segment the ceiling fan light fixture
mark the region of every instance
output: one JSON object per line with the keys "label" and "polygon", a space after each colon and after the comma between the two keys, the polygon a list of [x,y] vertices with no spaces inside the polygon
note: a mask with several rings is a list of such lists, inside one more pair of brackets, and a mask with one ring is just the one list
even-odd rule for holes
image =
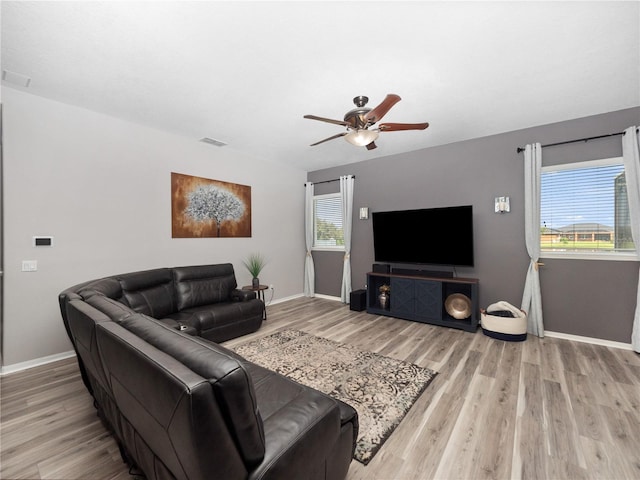
{"label": "ceiling fan light fixture", "polygon": [[344,136],[345,140],[355,146],[365,146],[373,142],[377,139],[379,135],[379,130],[356,129],[358,130],[352,130]]}

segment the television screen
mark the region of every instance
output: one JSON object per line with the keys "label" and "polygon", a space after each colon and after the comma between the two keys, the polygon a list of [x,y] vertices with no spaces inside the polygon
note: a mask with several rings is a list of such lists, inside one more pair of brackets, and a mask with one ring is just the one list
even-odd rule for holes
{"label": "television screen", "polygon": [[382,212],[372,212],[375,262],[388,263],[432,264],[436,265],[473,266],[474,262],[472,205],[462,206]]}

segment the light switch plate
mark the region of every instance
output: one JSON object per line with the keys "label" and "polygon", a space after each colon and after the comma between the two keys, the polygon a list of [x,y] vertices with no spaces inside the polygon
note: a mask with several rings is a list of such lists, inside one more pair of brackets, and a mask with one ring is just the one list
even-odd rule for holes
{"label": "light switch plate", "polygon": [[37,271],[37,260],[25,260],[23,261],[22,262],[22,271],[25,272],[33,272]]}

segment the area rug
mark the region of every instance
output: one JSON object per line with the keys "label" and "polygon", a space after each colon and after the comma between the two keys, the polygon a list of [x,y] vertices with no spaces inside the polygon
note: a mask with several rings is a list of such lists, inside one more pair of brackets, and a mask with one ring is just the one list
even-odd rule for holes
{"label": "area rug", "polygon": [[362,351],[355,347],[294,330],[284,330],[231,348],[248,360],[284,375],[302,384],[312,387],[349,404],[357,410],[359,419],[359,431],[354,458],[366,466],[399,424],[420,394],[426,389],[438,372],[371,352]]}

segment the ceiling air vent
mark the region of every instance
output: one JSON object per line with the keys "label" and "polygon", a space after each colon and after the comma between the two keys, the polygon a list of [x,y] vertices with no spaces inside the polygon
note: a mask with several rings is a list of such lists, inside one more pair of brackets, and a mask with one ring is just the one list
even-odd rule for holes
{"label": "ceiling air vent", "polygon": [[200,143],[201,142],[209,144],[220,147],[228,145],[227,144],[227,143],[214,139],[207,137],[200,139]]}
{"label": "ceiling air vent", "polygon": [[29,87],[31,82],[31,78],[25,75],[7,70],[2,70],[2,80],[22,87]]}

